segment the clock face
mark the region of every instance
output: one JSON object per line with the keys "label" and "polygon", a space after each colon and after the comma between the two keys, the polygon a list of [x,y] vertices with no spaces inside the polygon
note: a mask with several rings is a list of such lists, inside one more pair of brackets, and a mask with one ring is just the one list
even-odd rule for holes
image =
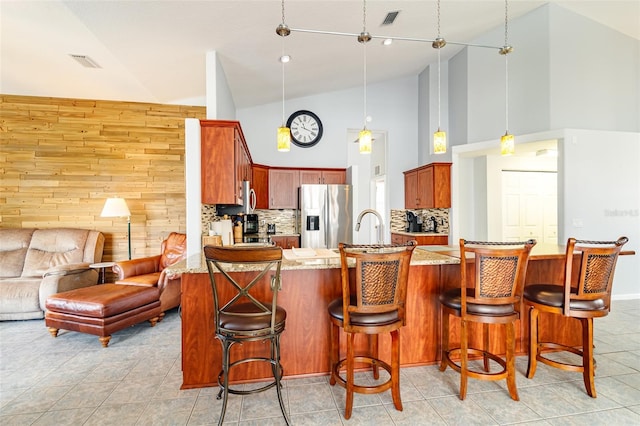
{"label": "clock face", "polygon": [[323,133],[323,126],[318,116],[310,111],[302,110],[292,113],[287,122],[287,127],[289,127],[291,131],[292,142],[299,147],[311,147],[317,144],[321,138]]}

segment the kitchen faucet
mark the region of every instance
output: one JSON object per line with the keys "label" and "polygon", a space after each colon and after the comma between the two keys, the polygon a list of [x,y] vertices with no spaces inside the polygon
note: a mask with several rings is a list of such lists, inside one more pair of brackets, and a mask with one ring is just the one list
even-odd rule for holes
{"label": "kitchen faucet", "polygon": [[376,210],[372,209],[365,209],[358,215],[357,222],[355,227],[355,231],[359,231],[362,218],[367,214],[371,214],[375,215],[378,221],[378,244],[384,244],[383,229],[383,221],[382,217]]}

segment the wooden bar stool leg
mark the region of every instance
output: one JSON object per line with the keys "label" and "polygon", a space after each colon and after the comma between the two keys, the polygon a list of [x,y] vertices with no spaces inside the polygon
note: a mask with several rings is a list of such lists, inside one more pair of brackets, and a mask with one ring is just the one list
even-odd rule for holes
{"label": "wooden bar stool leg", "polygon": [[378,335],[374,334],[369,336],[369,353],[370,357],[374,360],[372,363],[373,378],[378,381],[379,377],[379,365],[375,360],[379,358]]}
{"label": "wooden bar stool leg", "polygon": [[392,371],[391,375],[392,385],[392,397],[394,405],[397,410],[402,411],[403,409],[400,393],[400,355],[399,334],[399,330],[395,330],[391,332],[392,346],[392,362],[391,367]]}
{"label": "wooden bar stool leg", "polygon": [[529,349],[528,366],[526,376],[527,378],[532,379],[535,373],[537,365],[538,347],[538,327],[539,313],[537,309],[531,307],[529,311],[530,324],[529,329],[530,334],[529,339]]}
{"label": "wooden bar stool leg", "polygon": [[460,373],[461,377],[460,382],[460,399],[464,400],[466,396],[468,377],[468,338],[467,321],[461,320],[460,335]]}
{"label": "wooden bar stool leg", "polygon": [[330,366],[331,370],[330,379],[330,385],[336,385],[336,374],[335,370],[339,359],[340,337],[340,332],[339,328],[336,324],[332,323],[330,331]]}
{"label": "wooden bar stool leg", "polygon": [[581,318],[582,328],[582,334],[583,346],[582,350],[583,354],[583,379],[588,395],[596,399],[596,393],[594,380],[595,366],[593,355],[593,318]]}
{"label": "wooden bar stool leg", "polygon": [[449,324],[450,316],[448,312],[442,312],[442,328],[441,341],[440,356],[441,358],[439,370],[441,371],[445,371],[447,366],[447,353],[449,349]]}
{"label": "wooden bar stool leg", "polygon": [[510,396],[514,401],[519,401],[519,398],[516,385],[515,364],[515,326],[513,322],[506,324],[506,354],[507,384]]}
{"label": "wooden bar stool leg", "polygon": [[355,333],[348,333],[347,340],[347,356],[346,389],[346,403],[344,416],[347,420],[351,418],[354,395],[354,366],[355,362],[354,357],[355,357],[354,346]]}
{"label": "wooden bar stool leg", "polygon": [[486,353],[489,351],[489,324],[484,322],[483,327],[483,367],[485,372],[490,372],[489,358]]}

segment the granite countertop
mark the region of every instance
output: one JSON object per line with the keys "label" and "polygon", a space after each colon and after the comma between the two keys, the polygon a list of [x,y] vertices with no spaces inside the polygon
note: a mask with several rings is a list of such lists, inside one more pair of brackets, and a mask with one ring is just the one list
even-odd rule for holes
{"label": "granite countertop", "polygon": [[[328,255],[324,254],[330,250],[325,250],[322,254],[316,257],[302,257],[296,260],[288,260],[296,258],[291,250],[283,250],[282,270],[328,269],[336,268],[340,268],[340,258],[338,254],[334,252]],[[459,264],[459,258],[423,249],[430,246],[418,246],[414,251],[411,260],[411,265],[426,265]],[[174,276],[185,273],[207,273],[207,269],[202,252],[191,256],[186,259],[166,268],[166,273],[170,276]],[[246,271],[254,269],[256,267],[247,266],[232,269],[229,271],[234,272]]]}

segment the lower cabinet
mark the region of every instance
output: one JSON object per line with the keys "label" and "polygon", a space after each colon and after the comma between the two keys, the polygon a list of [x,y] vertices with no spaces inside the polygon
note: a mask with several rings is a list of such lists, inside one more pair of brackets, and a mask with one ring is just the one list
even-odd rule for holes
{"label": "lower cabinet", "polygon": [[299,238],[298,236],[271,236],[271,240],[275,245],[280,247],[284,249],[298,248],[300,247]]}
{"label": "lower cabinet", "polygon": [[411,235],[411,236],[402,234],[392,233],[391,236],[391,240],[392,244],[403,244],[407,242],[412,240],[416,240],[419,245],[448,245],[448,235],[436,236],[438,235]]}

